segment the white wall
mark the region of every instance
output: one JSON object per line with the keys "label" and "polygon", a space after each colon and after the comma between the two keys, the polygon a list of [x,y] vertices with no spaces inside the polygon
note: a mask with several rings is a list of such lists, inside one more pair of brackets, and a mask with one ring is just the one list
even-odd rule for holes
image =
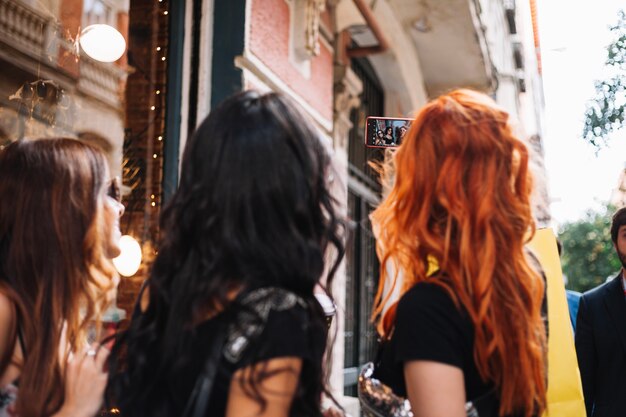
{"label": "white wall", "polygon": [[[404,27],[401,19],[387,1],[376,1],[373,12],[382,31],[387,38],[390,46],[389,50],[381,54],[375,54],[368,57],[383,87],[385,95],[385,116],[392,117],[398,117],[410,115],[428,100],[419,56],[411,38]],[[337,30],[340,31],[353,25],[362,25],[366,23],[351,0],[341,0],[337,7]],[[377,44],[375,39],[370,33],[355,37],[357,41],[367,46]],[[415,8],[420,6],[416,3]]]}

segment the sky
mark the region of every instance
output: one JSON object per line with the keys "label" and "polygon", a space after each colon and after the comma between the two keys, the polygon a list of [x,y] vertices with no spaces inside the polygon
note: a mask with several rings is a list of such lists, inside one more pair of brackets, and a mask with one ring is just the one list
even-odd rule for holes
{"label": "sky", "polygon": [[594,80],[603,79],[606,72],[604,65],[606,58],[606,47],[611,41],[609,26],[617,22],[617,10],[626,7],[624,0],[581,1],[561,0],[538,0],[539,23],[545,100],[546,132],[544,138],[545,160],[551,204],[551,210],[556,226],[581,218],[587,210],[600,208],[611,196],[612,190],[616,188],[619,176],[626,163],[626,130],[612,136],[608,147],[596,153],[595,149],[582,140],[584,114],[587,101],[594,96]]}

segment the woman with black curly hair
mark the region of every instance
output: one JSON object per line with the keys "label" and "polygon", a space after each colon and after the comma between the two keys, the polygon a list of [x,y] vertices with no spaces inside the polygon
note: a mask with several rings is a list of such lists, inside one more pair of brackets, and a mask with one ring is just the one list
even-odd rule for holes
{"label": "woman with black curly hair", "polygon": [[[326,390],[322,360],[326,344],[326,328],[324,312],[314,296],[314,289],[323,281],[328,288],[343,252],[341,227],[326,180],[330,173],[330,159],[316,131],[289,100],[278,94],[264,94],[248,91],[233,96],[212,111],[187,144],[182,165],[180,187],[164,210],[161,220],[162,242],[142,298],[145,302],[136,313],[127,332],[121,334],[114,349],[108,399],[126,416],[263,416],[322,416],[320,400]],[[325,255],[331,246],[339,255],[332,266],[325,266]],[[118,364],[121,349],[127,349],[127,364]]]}

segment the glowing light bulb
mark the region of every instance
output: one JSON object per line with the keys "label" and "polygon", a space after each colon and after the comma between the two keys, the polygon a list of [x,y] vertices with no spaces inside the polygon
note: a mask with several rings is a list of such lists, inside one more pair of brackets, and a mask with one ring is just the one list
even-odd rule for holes
{"label": "glowing light bulb", "polygon": [[121,236],[120,243],[121,253],[118,257],[113,259],[113,264],[120,275],[127,277],[133,276],[138,270],[141,264],[142,256],[142,251],[138,242],[132,237],[128,235]]}
{"label": "glowing light bulb", "polygon": [[95,24],[89,26],[82,30],[79,40],[79,42],[83,50],[87,55],[95,60],[102,62],[113,62],[122,57],[126,49],[126,42],[121,33],[111,26],[103,24]]}

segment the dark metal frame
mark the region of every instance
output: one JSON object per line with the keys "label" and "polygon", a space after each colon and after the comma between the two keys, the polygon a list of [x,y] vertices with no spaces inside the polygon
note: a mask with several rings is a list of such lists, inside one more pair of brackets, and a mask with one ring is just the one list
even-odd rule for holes
{"label": "dark metal frame", "polygon": [[182,101],[182,80],[184,43],[185,1],[171,1],[169,5],[169,32],[168,59],[167,71],[165,133],[165,137],[163,153],[163,168],[162,187],[163,202],[167,202],[177,188],[179,163],[181,116],[180,112]]}
{"label": "dark metal frame", "polygon": [[211,85],[211,107],[214,107],[226,98],[235,93],[242,90],[243,86],[242,71],[234,66],[235,57],[243,54],[244,48],[246,0],[215,0],[214,5],[213,39],[219,39],[219,42],[213,42],[212,76]]}
{"label": "dark metal frame", "polygon": [[[185,10],[186,0],[171,1],[169,10],[170,22],[170,33],[168,53],[167,107],[166,121],[163,178],[163,199],[165,203],[177,189],[179,166],[182,93],[182,71],[183,65]],[[233,65],[235,57],[243,53],[244,47],[246,1],[242,0],[214,1],[213,27],[214,39],[219,37],[220,41],[213,44],[211,91],[211,107],[215,106],[230,95],[241,90],[243,86],[242,71]],[[188,133],[192,133],[197,123],[198,73],[200,54],[200,40],[201,26],[204,21],[202,14],[202,0],[193,0],[192,5],[191,56],[190,75]]]}
{"label": "dark metal frame", "polygon": [[[344,357],[344,395],[356,395],[356,378],[360,367],[375,357],[377,345],[377,334],[370,319],[378,280],[379,264],[375,250],[375,240],[369,219],[369,215],[375,207],[369,197],[352,188],[348,192],[348,212],[353,225],[350,242],[348,246],[346,280],[346,311],[344,339],[345,344]],[[353,127],[349,135],[349,145],[348,150],[350,175],[352,180],[358,182],[373,195],[380,195],[381,190],[376,173],[367,163],[371,160],[380,160],[383,154],[381,150],[364,147],[364,122],[366,116],[383,116],[384,100],[383,90],[372,67],[366,59],[353,59],[352,69],[364,84],[360,108],[354,110],[351,115]]]}

